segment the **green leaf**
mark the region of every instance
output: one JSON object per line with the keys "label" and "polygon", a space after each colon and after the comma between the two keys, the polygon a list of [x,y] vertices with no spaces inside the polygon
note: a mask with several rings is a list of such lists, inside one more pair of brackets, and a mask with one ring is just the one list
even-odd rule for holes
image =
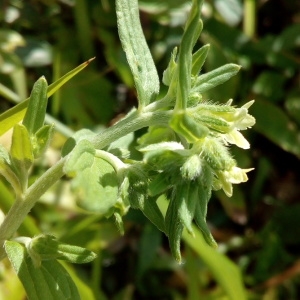
{"label": "green leaf", "polygon": [[63,146],[62,151],[62,155],[63,157],[70,153],[76,145],[77,144],[82,140],[85,140],[93,138],[96,134],[90,130],[88,129],[82,129],[78,131],[71,137],[70,138],[69,137]]}
{"label": "green leaf", "polygon": [[208,44],[202,47],[197,51],[193,54],[192,59],[192,69],[191,74],[194,76],[198,76],[202,68],[208,54],[210,47],[210,45]]}
{"label": "green leaf", "polygon": [[167,190],[172,187],[172,181],[171,181],[169,176],[164,172],[160,172],[162,173],[158,173],[155,177],[149,184],[148,188],[148,192],[150,196],[157,196],[163,193]]}
{"label": "green leaf", "polygon": [[180,143],[174,142],[163,142],[161,143],[149,145],[145,147],[139,149],[140,151],[145,153],[144,156],[144,160],[152,169],[161,170],[166,170],[173,169],[182,165],[185,158],[188,152]]}
{"label": "green leaf", "polygon": [[254,129],[265,136],[284,150],[294,154],[298,157],[300,157],[300,144],[299,139],[300,129],[297,124],[291,121],[289,117],[285,114],[283,110],[269,102],[265,101],[261,99],[257,99],[254,106],[252,108],[253,115],[256,119],[256,124]]}
{"label": "green leaf", "polygon": [[166,126],[151,126],[148,128],[148,132],[141,136],[138,140],[138,144],[145,146],[146,145],[155,144],[157,143],[176,140],[176,136],[173,130]]}
{"label": "green leaf", "polygon": [[114,212],[114,206],[116,205],[118,198],[118,187],[119,181],[114,169],[110,164],[102,159],[95,157],[92,166],[81,171],[77,175],[72,181],[72,186],[74,193],[77,197],[77,204],[82,208],[86,210],[91,212],[96,213],[103,215],[109,215]]}
{"label": "green leaf", "polygon": [[198,200],[195,209],[195,213],[194,218],[197,225],[201,230],[204,238],[208,245],[216,249],[217,245],[210,231],[206,222],[207,209],[208,203],[211,197],[211,193],[213,180],[213,172],[211,168],[206,164],[202,164],[202,171],[200,176],[199,176],[197,181],[198,185]]}
{"label": "green leaf", "polygon": [[116,8],[119,34],[122,45],[127,57],[127,59],[133,75],[138,96],[139,106],[142,108],[151,102],[159,92],[159,78],[150,52],[145,39],[142,29],[139,17],[138,0],[116,0]]}
{"label": "green leaf", "polygon": [[22,189],[20,181],[14,169],[11,165],[11,163],[9,155],[7,150],[1,145],[0,146],[0,175],[1,175],[10,183],[14,190],[16,194],[18,194],[22,193]]}
{"label": "green leaf", "polygon": [[120,193],[122,198],[124,202],[130,203],[131,207],[135,209],[140,209],[145,216],[161,231],[165,232],[164,220],[162,215],[157,205],[155,198],[148,197],[148,179],[146,173],[138,166],[132,166],[128,171],[126,175],[120,188]]}
{"label": "green leaf", "polygon": [[192,88],[192,92],[204,93],[205,92],[225,82],[231,78],[233,76],[237,74],[241,67],[235,64],[227,64],[214,70],[199,76],[195,82]]}
{"label": "green leaf", "polygon": [[268,99],[271,102],[279,101],[284,97],[285,97],[286,92],[285,90],[286,78],[284,75],[274,71],[262,71],[256,79],[253,85],[252,90],[255,94],[261,95]]}
{"label": "green leaf", "polygon": [[163,215],[161,213],[157,205],[156,200],[155,198],[148,197],[142,202],[141,203],[139,208],[143,213],[159,230],[163,232],[166,232]]}
{"label": "green leaf", "polygon": [[27,171],[30,167],[32,164],[34,159],[32,146],[31,141],[28,130],[25,126],[20,124],[16,124],[13,129],[12,142],[11,149],[10,151],[12,163],[13,163],[17,170],[24,169],[27,173]]}
{"label": "green leaf", "polygon": [[[198,230],[196,226],[193,226],[194,237],[190,235],[187,231],[183,231],[183,241],[189,245],[197,254],[203,261],[207,266],[213,274],[216,280],[223,288],[227,295],[229,299],[234,300],[246,300],[246,294],[242,278],[241,273],[238,267],[224,255],[212,249],[203,238],[203,234]],[[168,210],[168,201],[164,197],[160,197],[158,203],[158,204],[163,214]]]}
{"label": "green leaf", "polygon": [[166,86],[169,86],[171,84],[173,76],[175,72],[177,65],[176,60],[178,48],[176,47],[175,47],[171,54],[171,56],[167,69],[163,72],[163,76],[162,81]]}
{"label": "green leaf", "polygon": [[181,237],[184,227],[184,226],[180,218],[178,213],[178,209],[181,203],[182,199],[173,195],[169,203],[165,218],[165,226],[167,234],[169,241],[169,243],[172,254],[176,261],[181,262],[180,243]]}
{"label": "green leaf", "polygon": [[95,149],[91,143],[87,140],[82,140],[78,142],[78,143],[74,148],[70,154],[64,166],[64,172],[70,176],[75,176],[76,173],[79,173],[87,168],[91,167],[93,164],[95,156]]}
{"label": "green leaf", "polygon": [[217,282],[222,286],[228,297],[228,299],[235,300],[247,300],[245,289],[243,282],[241,273],[238,267],[224,255],[215,251],[209,246],[207,244],[203,237],[202,233],[195,227],[193,227],[194,234],[195,236],[193,237],[185,231],[183,233],[183,240],[194,250],[207,266],[213,274]]}
{"label": "green leaf", "polygon": [[35,138],[33,144],[33,150],[34,156],[35,158],[39,157],[45,152],[49,145],[52,137],[54,128],[54,124],[50,125],[45,125],[38,130],[35,135]]}
{"label": "green leaf", "polygon": [[[14,125],[22,120],[26,112],[29,101],[29,99],[26,99],[26,100],[22,102],[0,115],[0,136],[14,126]],[[69,72],[56,81],[50,85],[48,86],[47,95],[48,98],[52,95],[63,85],[67,82],[74,76],[86,67],[93,59],[90,59]]]}
{"label": "green leaf", "polygon": [[18,177],[22,187],[22,190],[25,191],[27,187],[28,183],[28,170],[32,164],[34,159],[32,145],[29,133],[24,125],[20,124],[16,124],[13,130],[11,150],[10,152],[12,165],[14,169],[16,174]]}
{"label": "green leaf", "polygon": [[26,249],[17,242],[9,241],[5,241],[5,250],[10,261],[14,269],[22,283],[26,291],[29,300],[38,300],[43,299],[52,300],[66,300],[64,299],[80,300],[79,294],[77,289],[69,274],[66,271],[56,260],[47,261],[43,261],[39,268],[35,267],[31,259],[27,254]]}
{"label": "green leaf", "polygon": [[130,154],[131,147],[135,140],[135,137],[133,132],[130,133],[113,142],[107,147],[107,151],[119,157],[124,158],[128,158]]}
{"label": "green leaf", "polygon": [[300,91],[296,88],[297,90],[293,92],[286,96],[284,105],[286,110],[293,119],[296,123],[297,121],[298,126],[300,126]]}
{"label": "green leaf", "polygon": [[30,255],[34,258],[38,257],[38,262],[39,264],[44,260],[54,259],[65,260],[71,263],[78,263],[76,264],[86,263],[90,262],[96,258],[96,254],[89,250],[82,247],[66,244],[59,242],[54,236],[50,235],[38,235],[32,239],[27,248]]}
{"label": "green leaf", "polygon": [[138,250],[137,274],[137,275],[141,281],[141,277],[144,273],[148,269],[154,264],[157,252],[157,250],[161,243],[162,238],[162,234],[150,223],[146,223],[140,239],[139,241]]}
{"label": "green leaf", "polygon": [[200,123],[201,122],[196,122],[192,117],[185,112],[180,112],[178,113],[174,113],[169,123],[171,128],[177,133],[181,135],[186,139],[188,143],[192,143],[196,142],[200,139],[202,139],[208,135],[209,131],[209,129],[205,126]]}
{"label": "green leaf", "polygon": [[23,124],[31,135],[36,133],[43,125],[44,123],[47,105],[48,100],[47,97],[47,91],[48,85],[46,80],[43,76],[37,80],[34,85],[30,96],[27,110],[23,120]]}
{"label": "green leaf", "polygon": [[181,221],[184,225],[188,232],[193,235],[192,224],[196,206],[198,201],[198,188],[193,181],[187,181],[189,182],[182,181],[182,183],[177,185],[175,190],[176,196],[181,198],[180,200],[180,204],[178,208],[178,214]]}
{"label": "green leaf", "polygon": [[192,58],[192,50],[203,28],[203,24],[200,18],[200,8],[202,4],[202,1],[194,0],[189,17],[187,21],[184,33],[180,44],[180,48],[178,58],[178,81],[177,89],[176,106],[175,106],[178,110],[187,108],[187,100],[190,93],[191,85]]}

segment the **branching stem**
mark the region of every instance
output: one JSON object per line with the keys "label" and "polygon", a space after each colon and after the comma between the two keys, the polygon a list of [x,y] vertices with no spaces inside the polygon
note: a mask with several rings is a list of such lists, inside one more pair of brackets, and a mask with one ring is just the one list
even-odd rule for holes
{"label": "branching stem", "polygon": [[[6,256],[3,246],[4,241],[11,238],[18,229],[30,211],[42,195],[65,174],[63,170],[65,163],[69,156],[65,156],[49,169],[28,188],[21,199],[15,201],[15,202],[10,209],[0,227],[0,261]],[[114,141],[131,132],[133,132],[139,129],[153,125],[164,125],[168,123],[171,115],[171,111],[149,112],[142,113],[138,111],[134,111],[125,118],[113,126],[105,130],[91,140],[96,149],[102,149]]]}

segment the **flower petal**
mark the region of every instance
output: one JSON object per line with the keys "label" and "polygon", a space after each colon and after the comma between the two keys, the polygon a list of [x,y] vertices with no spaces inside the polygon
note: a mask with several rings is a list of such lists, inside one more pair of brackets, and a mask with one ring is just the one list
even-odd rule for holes
{"label": "flower petal", "polygon": [[244,137],[238,130],[235,129],[230,132],[224,135],[224,137],[225,141],[231,144],[234,144],[243,149],[248,149],[250,148],[250,144],[249,143]]}

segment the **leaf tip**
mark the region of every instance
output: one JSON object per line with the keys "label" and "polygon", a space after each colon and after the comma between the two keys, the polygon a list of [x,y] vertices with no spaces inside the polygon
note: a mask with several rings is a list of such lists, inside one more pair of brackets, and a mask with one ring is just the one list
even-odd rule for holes
{"label": "leaf tip", "polygon": [[91,58],[85,62],[86,65],[91,64],[89,63],[96,59],[96,57],[92,57],[94,58]]}

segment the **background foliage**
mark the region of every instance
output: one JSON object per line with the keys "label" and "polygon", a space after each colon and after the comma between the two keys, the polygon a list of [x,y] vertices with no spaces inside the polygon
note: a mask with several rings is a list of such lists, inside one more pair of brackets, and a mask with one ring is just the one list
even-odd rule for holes
{"label": "background foliage", "polygon": [[[230,97],[239,105],[252,99],[256,100],[250,111],[258,122],[247,136],[252,148],[246,152],[232,148],[235,157],[241,167],[255,166],[255,170],[249,176],[249,182],[235,188],[232,198],[227,198],[223,192],[215,193],[209,204],[208,220],[221,252],[225,253],[241,268],[249,299],[299,299],[300,206],[299,202],[300,110],[299,68],[300,62],[300,3],[295,1],[207,0],[202,11],[204,30],[196,47],[210,42],[211,48],[205,67],[205,72],[230,62],[240,64],[242,68],[238,75],[206,95],[207,99],[225,103]],[[96,60],[86,69],[75,77],[60,92],[53,95],[47,112],[61,122],[56,125],[58,131],[53,139],[51,151],[33,168],[31,181],[59,158],[59,150],[66,139],[65,135],[82,128],[97,130],[112,124],[137,103],[132,77],[118,38],[113,1],[73,0],[52,1],[34,0],[26,1],[8,0],[3,2],[0,11],[0,113],[26,97],[34,82],[43,74],[50,83],[87,59],[96,56]],[[43,197],[20,230],[20,234],[32,236],[40,231],[53,233],[62,241],[86,247],[98,253],[98,258],[92,263],[71,269],[86,299],[94,299],[93,292],[101,299],[197,299],[221,299],[223,293],[202,261],[187,245],[183,245],[185,264],[179,265],[171,258],[166,238],[137,211],[131,210],[126,217],[125,235],[121,237],[112,220],[84,214],[77,208],[67,180],[63,180]],[[172,48],[179,43],[189,7],[189,1],[141,0],[140,5],[143,29],[160,74],[166,68]],[[1,266],[0,299],[22,299],[25,294],[12,271],[5,262]],[[4,181],[0,181],[0,206],[6,213],[14,197]],[[0,139],[5,143],[8,139],[4,136]]]}

